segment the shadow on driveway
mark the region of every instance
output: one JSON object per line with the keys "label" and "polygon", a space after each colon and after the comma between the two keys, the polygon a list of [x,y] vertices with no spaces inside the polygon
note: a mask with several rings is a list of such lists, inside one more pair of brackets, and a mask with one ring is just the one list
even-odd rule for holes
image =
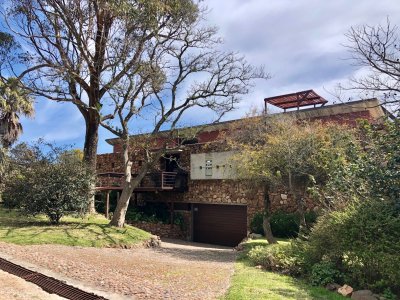
{"label": "shadow on driveway", "polygon": [[180,240],[168,239],[162,239],[162,243],[160,248],[154,248],[155,252],[166,254],[176,258],[192,261],[194,260],[199,261],[210,262],[231,263],[235,261],[236,257],[236,252],[230,247],[198,243],[184,241]]}

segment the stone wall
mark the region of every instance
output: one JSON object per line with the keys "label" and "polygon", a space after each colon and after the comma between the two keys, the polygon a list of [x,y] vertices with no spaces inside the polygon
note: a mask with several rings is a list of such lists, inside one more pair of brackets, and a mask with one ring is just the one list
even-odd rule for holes
{"label": "stone wall", "polygon": [[[169,191],[140,193],[136,194],[137,201],[155,201],[181,203],[194,203],[236,205],[247,205],[248,226],[255,213],[264,210],[264,193],[261,186],[251,185],[243,181],[235,180],[192,180],[188,179],[188,191],[179,193]],[[341,104],[290,112],[287,114],[293,114],[300,119],[319,120],[323,122],[331,122],[351,125],[355,125],[357,119],[362,118],[372,122],[383,116],[383,112],[375,98],[367,101],[360,101],[349,104]],[[222,152],[230,150],[227,146],[225,140],[225,135],[234,121],[211,125],[207,125],[197,137],[199,143],[181,146],[179,164],[181,171],[190,174],[190,155],[199,153]],[[184,231],[180,230],[179,226],[162,224],[138,223],[133,225],[163,237],[180,238],[186,239],[191,237],[192,229],[191,211],[184,211],[186,226]],[[97,169],[98,173],[114,172],[123,173],[123,161],[120,153],[122,149],[117,139],[113,139],[114,153],[97,155]],[[277,191],[270,194],[272,212],[278,211],[295,212],[298,208],[293,196],[284,191]],[[133,174],[137,173],[142,164],[144,155],[143,150],[132,149],[131,159],[133,163],[132,170]],[[104,177],[98,182],[98,186],[115,186],[121,184],[122,178],[110,177]],[[309,198],[305,198],[305,211],[318,210],[318,203]],[[159,160],[151,171],[162,171],[166,161]],[[156,144],[161,140],[162,136],[154,139]]]}
{"label": "stone wall", "polygon": [[[283,211],[291,213],[295,212],[298,210],[296,201],[292,195],[284,191],[281,191],[277,192],[273,192],[269,194],[271,203],[271,208],[272,212],[281,211]],[[320,208],[317,202],[309,197],[306,197],[304,203],[306,212],[311,211],[316,211]]]}
{"label": "stone wall", "polygon": [[[192,180],[188,179],[188,190],[182,193],[166,191],[155,193],[143,193],[137,194],[138,200],[162,202],[218,204],[231,205],[247,205],[248,224],[249,225],[255,213],[262,211],[264,208],[264,192],[262,187],[244,181],[236,180],[217,180],[213,179],[199,180]],[[199,153],[224,151],[227,149],[226,144],[222,141],[211,143],[188,145],[180,154],[179,166],[185,171],[190,172],[190,153]],[[272,212],[278,211],[295,212],[297,209],[297,204],[292,196],[283,191],[270,193],[271,207]],[[99,155],[100,159],[98,161],[101,165],[102,172],[108,169],[118,170],[122,167],[117,161],[120,159],[118,154]],[[117,185],[122,179],[110,177],[111,178],[102,178],[100,184],[111,186]],[[316,202],[306,198],[306,211],[318,209]],[[160,164],[156,164],[156,170],[160,168]],[[139,167],[137,163],[133,163],[135,168]],[[188,225],[192,222],[188,220]]]}
{"label": "stone wall", "polygon": [[188,239],[188,230],[183,230],[177,225],[173,224],[173,225],[161,223],[138,222],[131,222],[129,224],[163,238],[181,239],[184,240]]}

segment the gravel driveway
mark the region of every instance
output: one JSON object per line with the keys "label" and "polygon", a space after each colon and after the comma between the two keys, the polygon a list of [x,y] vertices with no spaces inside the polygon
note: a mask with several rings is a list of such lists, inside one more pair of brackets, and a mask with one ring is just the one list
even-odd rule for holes
{"label": "gravel driveway", "polygon": [[0,299],[3,300],[39,300],[58,300],[65,299],[55,295],[51,295],[43,291],[41,288],[18,277],[11,275],[0,270]]}
{"label": "gravel driveway", "polygon": [[229,285],[235,258],[235,252],[229,248],[169,240],[162,242],[161,248],[151,248],[121,249],[72,247],[57,245],[44,245],[22,246],[4,243],[0,243],[0,258],[2,253],[23,262],[27,262],[46,269],[79,282],[94,289],[126,296],[130,299],[215,299],[224,294]]}

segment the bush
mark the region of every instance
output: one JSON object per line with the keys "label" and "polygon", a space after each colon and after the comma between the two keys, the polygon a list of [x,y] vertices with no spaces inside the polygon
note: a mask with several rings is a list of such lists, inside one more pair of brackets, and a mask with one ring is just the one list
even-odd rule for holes
{"label": "bush", "polygon": [[[288,238],[297,237],[299,230],[300,218],[299,214],[295,213],[289,213],[281,211],[277,211],[271,215],[271,229],[274,236],[280,238]],[[252,232],[260,234],[264,234],[263,225],[262,227],[263,219],[263,213],[259,212],[260,213],[256,213],[251,221],[250,226]],[[307,212],[305,215],[306,221],[309,226],[311,226],[315,223],[317,216],[314,212]]]}
{"label": "bush", "polygon": [[266,269],[271,271],[275,271],[283,274],[294,275],[298,275],[301,269],[298,258],[294,254],[292,250],[291,244],[272,244],[274,245],[262,246],[257,246],[251,249],[248,254],[250,261],[256,265],[261,265]]}
{"label": "bush", "polygon": [[93,177],[82,161],[78,159],[71,158],[68,154],[69,152],[63,151],[50,145],[49,149],[43,149],[44,144],[40,144],[35,146],[24,148],[24,151],[29,151],[32,155],[32,159],[19,169],[18,167],[13,171],[18,175],[8,179],[4,193],[5,204],[19,207],[24,213],[30,215],[45,214],[50,220],[52,224],[57,224],[64,215],[71,212],[78,213],[82,213],[86,211],[88,204],[88,197],[90,190]]}
{"label": "bush", "polygon": [[312,285],[319,286],[325,286],[328,284],[332,283],[336,283],[340,281],[342,277],[341,274],[335,267],[331,262],[319,262],[321,263],[314,264],[311,269],[311,273],[310,280]]}
{"label": "bush", "polygon": [[[152,223],[158,223],[158,222],[166,224],[170,224],[170,211],[166,203],[151,202],[147,202],[145,205],[140,207],[136,206],[129,206],[128,210],[126,214],[126,220],[134,222],[140,222],[140,221]],[[182,214],[178,212],[174,212],[174,224],[179,226],[183,231],[186,227],[185,220]]]}
{"label": "bush", "polygon": [[365,201],[351,203],[343,210],[330,213],[320,218],[312,230],[308,242],[302,241],[297,244],[303,244],[303,260],[302,264],[306,269],[306,273],[312,273],[312,266],[325,261],[332,263],[335,269],[339,270],[345,275],[347,282],[357,288],[366,288],[381,292],[388,288],[392,288],[396,293],[400,292],[398,284],[400,277],[400,225],[400,217],[393,202],[380,199],[370,199]]}
{"label": "bush", "polygon": [[270,224],[271,222],[271,228],[272,232],[275,237],[286,238],[296,237],[299,231],[300,218],[298,214],[294,213],[287,213],[279,211],[272,214]]}
{"label": "bush", "polygon": [[261,212],[257,212],[253,217],[250,223],[250,228],[252,233],[255,233],[264,235],[263,224],[263,213]]}

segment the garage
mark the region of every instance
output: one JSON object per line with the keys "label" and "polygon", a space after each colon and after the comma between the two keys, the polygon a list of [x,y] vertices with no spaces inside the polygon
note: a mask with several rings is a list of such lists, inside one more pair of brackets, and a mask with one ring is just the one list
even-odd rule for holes
{"label": "garage", "polygon": [[196,204],[193,204],[193,240],[196,242],[205,243],[228,246],[235,246],[241,242],[243,238],[245,238],[247,234],[247,206],[231,205]]}

